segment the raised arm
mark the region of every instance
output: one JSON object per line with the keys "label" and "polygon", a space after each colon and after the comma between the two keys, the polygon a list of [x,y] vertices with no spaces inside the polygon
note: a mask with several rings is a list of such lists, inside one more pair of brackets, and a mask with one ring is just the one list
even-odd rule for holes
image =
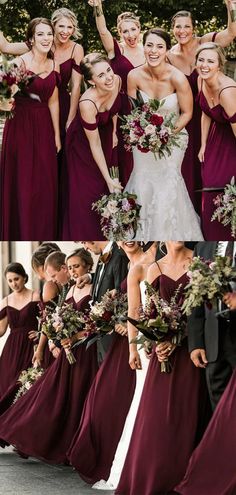
{"label": "raised arm", "polygon": [[[224,30],[217,33],[215,41],[222,47],[226,47],[233,41],[236,36],[236,4],[235,0],[225,0],[226,5],[227,7],[228,21],[227,28]],[[207,33],[207,34],[201,37],[200,42],[202,43],[207,42],[212,40],[213,33]],[[234,8],[234,21],[232,18],[231,13]]]}
{"label": "raised arm", "polygon": [[[67,129],[74,118],[76,114],[81,91],[81,84],[82,78],[81,74],[74,69],[72,71],[71,82],[71,86],[70,107],[68,117],[66,125],[66,129]],[[74,54],[74,58],[75,64],[79,66],[79,65],[81,61],[84,56],[84,51],[81,45],[76,45]]]}
{"label": "raised arm", "polygon": [[25,42],[8,42],[8,41],[5,37],[2,31],[0,31],[0,51],[5,54],[17,55],[21,55],[25,53],[29,50]]}
{"label": "raised arm", "polygon": [[174,85],[178,99],[179,104],[181,113],[175,125],[176,126],[175,131],[176,133],[180,131],[190,121],[192,117],[193,107],[193,98],[191,89],[187,79],[184,74],[177,69],[175,69],[174,76]]}
{"label": "raised arm", "polygon": [[105,50],[107,54],[110,59],[114,58],[115,54],[114,49],[114,44],[112,35],[108,29],[107,28],[105,19],[102,7],[102,1],[100,0],[88,0],[88,4],[93,7],[94,7],[94,12],[96,21],[96,25],[102,42]]}

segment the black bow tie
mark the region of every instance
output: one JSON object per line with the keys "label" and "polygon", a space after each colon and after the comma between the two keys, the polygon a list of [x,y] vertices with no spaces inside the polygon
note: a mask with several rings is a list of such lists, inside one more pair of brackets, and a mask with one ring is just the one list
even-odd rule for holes
{"label": "black bow tie", "polygon": [[98,262],[101,264],[105,264],[108,263],[111,258],[112,254],[112,251],[110,251],[106,253],[100,255]]}

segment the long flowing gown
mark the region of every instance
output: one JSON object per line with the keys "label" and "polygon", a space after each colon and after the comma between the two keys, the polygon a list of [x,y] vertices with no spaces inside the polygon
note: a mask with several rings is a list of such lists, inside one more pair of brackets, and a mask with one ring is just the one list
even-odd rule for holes
{"label": "long flowing gown", "polygon": [[[196,438],[198,432],[199,404],[202,389],[201,375],[198,369],[194,366],[189,357],[186,340],[176,349],[169,359],[172,365],[171,373],[161,373],[160,366],[155,353],[152,355],[137,415],[129,448],[118,487],[114,494],[119,495],[162,495],[172,490],[178,481],[182,479],[190,456],[195,446]],[[159,288],[161,297],[169,301],[181,283],[179,298],[189,278],[184,273],[176,282],[162,273],[153,283],[154,287]]]}
{"label": "long flowing gown", "polygon": [[220,104],[210,108],[206,99],[202,91],[199,91],[199,103],[204,113],[209,116],[212,120],[207,140],[206,148],[204,156],[204,162],[202,165],[202,176],[203,188],[222,188],[221,191],[211,191],[203,192],[202,213],[202,227],[205,240],[228,240],[232,239],[230,226],[224,227],[218,220],[210,221],[216,207],[212,200],[222,191],[226,184],[230,183],[231,178],[236,175],[236,138],[231,127],[231,123],[236,123],[236,113],[230,117],[226,113]]}
{"label": "long flowing gown", "polygon": [[236,445],[235,441],[236,433],[236,371],[234,371],[230,381],[217,407],[201,442],[194,452],[189,462],[185,476],[182,482],[174,489],[182,495],[235,495],[236,491],[236,471],[235,467],[236,451]]}
{"label": "long flowing gown", "polygon": [[4,129],[0,168],[1,176],[1,240],[9,240],[55,239],[57,230],[57,210],[58,176],[57,158],[54,131],[51,116],[48,105],[48,101],[52,94],[58,82],[58,73],[54,70],[45,77],[37,76],[28,86],[29,97],[16,95],[15,100],[16,104],[13,118],[7,120]]}
{"label": "long flowing gown", "polygon": [[[0,419],[0,432],[1,444],[12,444],[20,451],[49,463],[67,463],[66,453],[78,426],[85,399],[97,371],[97,361],[96,346],[92,346],[87,351],[83,344],[71,349],[76,359],[76,363],[70,365],[63,349],[60,355],[24,396],[19,399]],[[87,307],[90,296],[85,296],[78,303],[74,303],[76,309],[80,311]],[[68,303],[74,301],[68,299]]]}
{"label": "long flowing gown", "polygon": [[0,311],[0,320],[7,316],[10,329],[10,333],[3,349],[0,359],[0,400],[4,396],[10,386],[15,384],[22,370],[24,370],[32,366],[32,360],[34,349],[34,345],[33,341],[29,339],[28,334],[30,330],[37,330],[38,325],[37,318],[38,313],[39,313],[37,301],[31,301],[20,310],[8,305]]}
{"label": "long flowing gown", "polygon": [[[181,147],[175,147],[170,156],[156,159],[152,152],[144,153],[135,148],[133,152],[134,158],[134,167],[125,189],[126,191],[137,194],[137,201],[142,207],[140,213],[141,225],[136,234],[136,240],[141,240],[154,239],[159,240],[164,239],[181,240],[203,240],[197,216],[189,197],[181,172],[181,166],[188,141],[188,136],[186,131],[182,130],[183,134],[181,138]],[[175,92],[163,98],[164,102],[158,112],[164,116],[174,112],[178,117],[179,113],[179,108],[178,99]],[[150,99],[142,90],[140,92],[144,101],[146,102]]]}
{"label": "long flowing gown", "polygon": [[[134,393],[136,378],[128,363],[129,355],[129,348],[127,338],[116,334],[113,341],[112,346],[106,356],[98,372],[88,395],[85,405],[80,425],[76,433],[68,452],[68,457],[71,463],[76,469],[84,480],[89,483],[94,483],[101,479],[108,479],[112,463],[116,450],[132,400]],[[121,285],[121,290],[126,292],[127,288],[127,284],[126,279]],[[109,394],[107,389],[109,383]]]}
{"label": "long flowing gown", "polygon": [[127,107],[127,97],[121,90],[117,96],[110,109],[103,112],[97,112],[96,119],[96,123],[92,124],[86,122],[82,119],[79,105],[77,115],[69,127],[66,138],[66,154],[68,174],[68,183],[67,188],[64,192],[65,196],[65,212],[63,224],[63,232],[62,236],[64,240],[80,239],[93,240],[91,239],[103,240],[104,238],[101,231],[99,215],[92,208],[92,203],[97,201],[103,194],[110,194],[107,185],[92,155],[89,143],[84,129],[93,130],[98,129],[104,154],[108,168],[118,165],[117,152],[117,147],[112,148],[113,116],[122,113],[123,106]]}

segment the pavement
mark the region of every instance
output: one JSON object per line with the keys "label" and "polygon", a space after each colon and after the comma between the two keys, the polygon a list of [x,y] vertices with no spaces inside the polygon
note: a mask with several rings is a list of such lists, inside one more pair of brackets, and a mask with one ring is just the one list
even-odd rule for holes
{"label": "pavement", "polygon": [[25,459],[20,457],[10,448],[0,449],[0,495],[110,495],[114,495],[113,491],[94,490],[80,479],[77,472],[73,470],[71,466],[54,466],[43,463],[33,458]]}

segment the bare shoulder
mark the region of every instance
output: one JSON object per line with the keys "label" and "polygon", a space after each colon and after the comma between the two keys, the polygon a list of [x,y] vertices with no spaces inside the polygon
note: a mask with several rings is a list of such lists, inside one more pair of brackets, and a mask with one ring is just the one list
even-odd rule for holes
{"label": "bare shoulder", "polygon": [[39,291],[35,290],[33,291],[32,300],[36,302],[36,301],[40,301],[40,296]]}
{"label": "bare shoulder", "polygon": [[187,81],[187,79],[184,73],[176,67],[171,66],[170,69],[170,75],[172,82],[178,85],[185,84]]}
{"label": "bare shoulder", "polygon": [[134,266],[129,270],[128,277],[128,281],[135,281],[139,282],[141,279],[141,278],[143,271],[143,266],[142,264],[138,264]]}
{"label": "bare shoulder", "polygon": [[146,72],[143,66],[139,67],[137,67],[131,70],[128,75],[128,79],[131,81],[137,81],[139,80],[141,76],[145,75]]}
{"label": "bare shoulder", "polygon": [[161,273],[160,269],[157,263],[155,262],[148,267],[147,274],[147,281],[150,283],[152,283],[158,275],[162,274]]}
{"label": "bare shoulder", "polygon": [[50,281],[46,281],[43,288],[43,292],[42,297],[44,302],[47,302],[51,300],[57,296],[59,292],[58,289],[57,285],[54,282]]}
{"label": "bare shoulder", "polygon": [[77,63],[81,63],[80,62],[84,56],[84,50],[82,45],[78,43],[75,44],[74,53],[74,58]]}
{"label": "bare shoulder", "polygon": [[2,299],[0,303],[0,310],[4,309],[7,305],[7,297],[6,297]]}

